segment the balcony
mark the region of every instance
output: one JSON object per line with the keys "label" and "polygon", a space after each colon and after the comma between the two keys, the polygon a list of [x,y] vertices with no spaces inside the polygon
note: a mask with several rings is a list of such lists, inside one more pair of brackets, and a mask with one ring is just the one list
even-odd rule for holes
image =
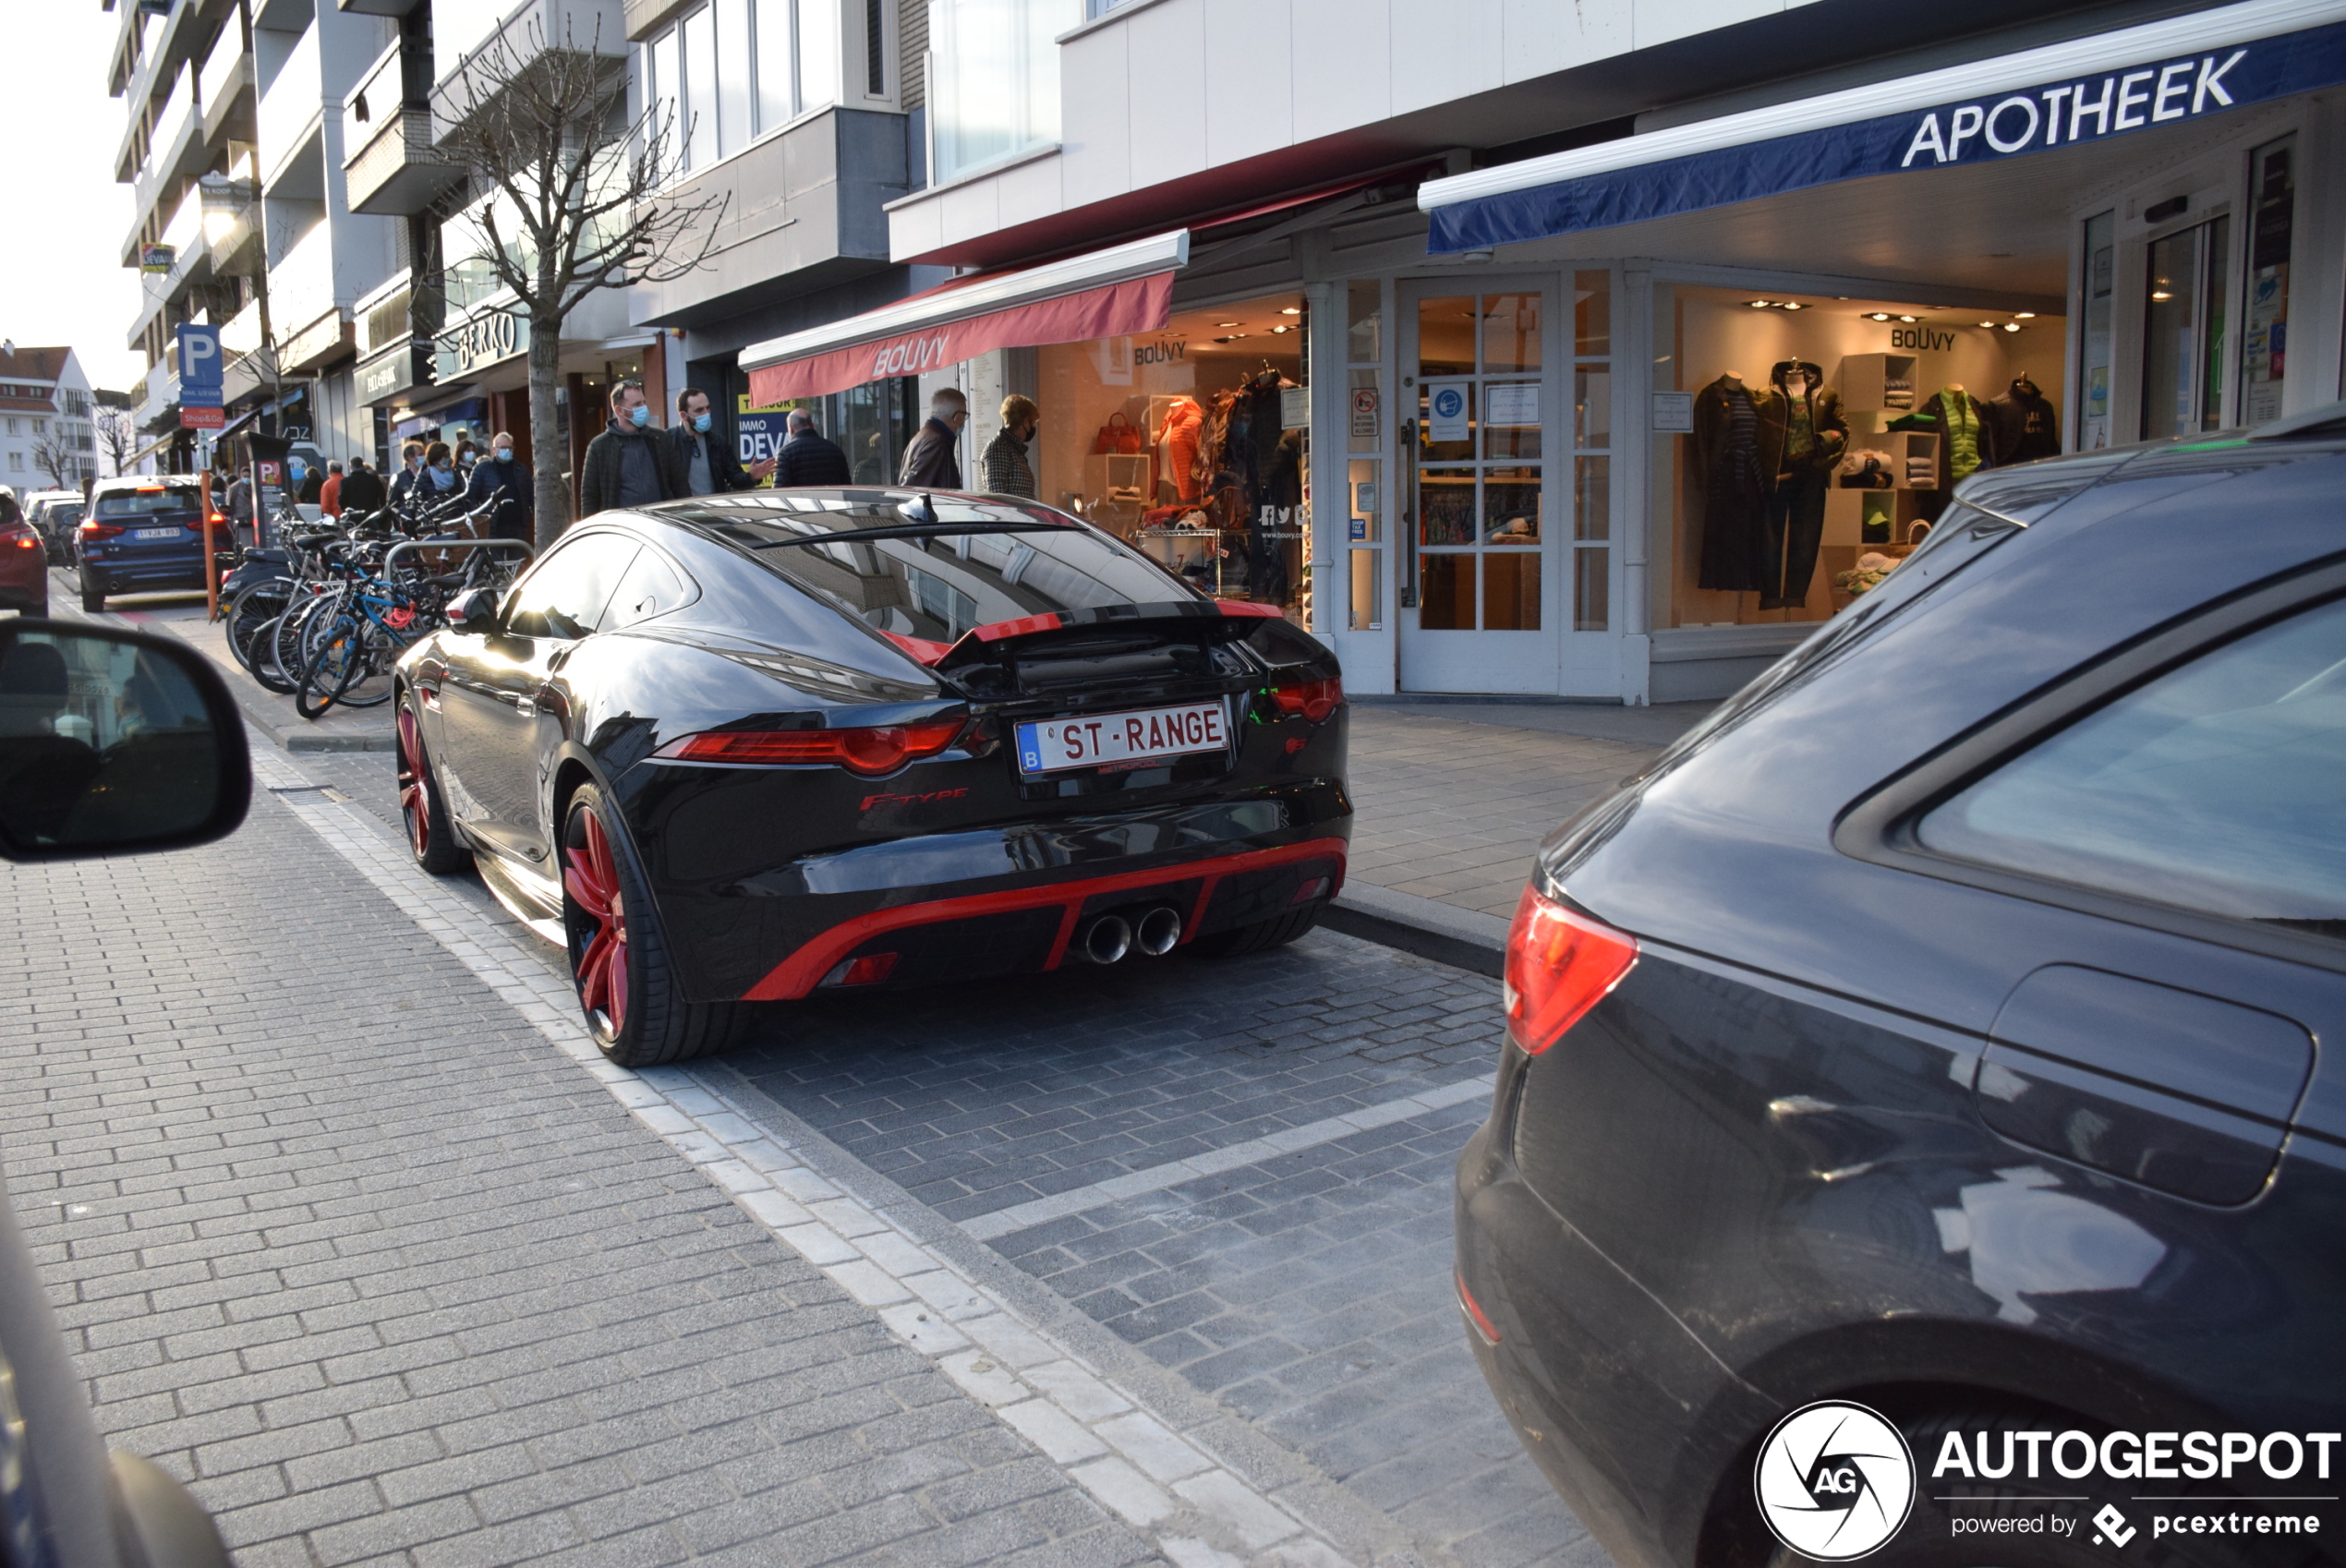
{"label": "balcony", "polygon": [[202,70],[199,95],[204,116],[204,142],[208,149],[220,149],[228,139],[250,143],[258,138],[254,61],[243,50],[232,29],[225,29]]}
{"label": "balcony", "polygon": [[460,176],[460,171],[438,158],[433,151],[428,62],[397,43],[374,64],[348,102],[345,138],[364,139],[345,161],[346,199],[353,212],[401,217],[424,211]]}
{"label": "balcony", "polygon": [[321,221],[269,270],[272,322],[278,337],[285,374],[299,374],[336,359],[355,346],[351,321],[337,295],[336,259],[333,224]]}
{"label": "balcony", "polygon": [[[315,163],[322,143],[323,94],[319,30],[314,25],[303,33],[260,98],[257,114],[259,143],[266,168],[264,186],[272,192],[287,178],[301,179],[307,173],[299,162],[306,157]],[[313,193],[305,189],[292,194],[322,198],[322,187]]]}
{"label": "balcony", "polygon": [[134,197],[134,232],[125,252],[135,262],[137,237],[163,204],[175,200],[183,184],[201,170],[205,162],[200,118],[195,110],[192,78],[184,74],[157,117],[147,161],[139,171]]}

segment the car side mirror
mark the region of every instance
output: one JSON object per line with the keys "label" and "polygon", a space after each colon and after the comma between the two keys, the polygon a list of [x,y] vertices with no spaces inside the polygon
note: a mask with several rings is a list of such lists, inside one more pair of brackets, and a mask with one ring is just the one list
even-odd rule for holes
{"label": "car side mirror", "polygon": [[447,614],[450,624],[454,630],[470,634],[491,634],[499,629],[498,611],[500,590],[490,588],[474,588],[462,591],[448,602]]}
{"label": "car side mirror", "polygon": [[176,639],[20,617],[0,622],[0,855],[16,862],[184,848],[224,837],[243,821],[250,801],[251,771],[241,714],[210,659]]}

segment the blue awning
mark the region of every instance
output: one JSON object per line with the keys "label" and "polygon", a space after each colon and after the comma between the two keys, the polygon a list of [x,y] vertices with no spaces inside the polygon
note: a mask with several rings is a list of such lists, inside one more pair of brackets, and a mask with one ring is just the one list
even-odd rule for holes
{"label": "blue awning", "polygon": [[2249,0],[2232,6],[1440,179],[1421,186],[1419,203],[1431,215],[1430,250],[1451,253],[1637,223],[1856,178],[2004,160],[2110,139],[2346,82],[2346,0]]}

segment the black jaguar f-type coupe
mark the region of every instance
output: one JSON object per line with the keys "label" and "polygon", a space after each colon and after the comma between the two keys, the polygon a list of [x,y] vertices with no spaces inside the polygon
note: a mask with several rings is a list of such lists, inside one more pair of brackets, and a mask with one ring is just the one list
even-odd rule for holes
{"label": "black jaguar f-type coupe", "polygon": [[586,1019],[610,1060],[631,1067],[680,1060],[727,1043],[749,1003],[789,1001],[830,988],[901,986],[1170,954],[1239,955],[1300,936],[1342,887],[1349,832],[1343,694],[1335,657],[1270,607],[1210,598],[1113,536],[1045,507],[994,498],[847,489],[741,493],[598,515],[575,526],[506,592],[460,595],[441,629],[401,659],[397,700],[401,801],[416,860],[436,874],[474,863],[506,907],[567,948]]}

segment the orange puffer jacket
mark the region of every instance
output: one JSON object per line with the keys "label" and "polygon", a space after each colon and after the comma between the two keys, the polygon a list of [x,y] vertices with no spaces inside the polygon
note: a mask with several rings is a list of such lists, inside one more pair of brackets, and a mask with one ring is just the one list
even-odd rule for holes
{"label": "orange puffer jacket", "polygon": [[1192,501],[1199,496],[1202,486],[1194,471],[1204,411],[1193,400],[1183,398],[1169,408],[1155,439],[1164,449],[1164,476],[1174,484],[1181,501]]}

